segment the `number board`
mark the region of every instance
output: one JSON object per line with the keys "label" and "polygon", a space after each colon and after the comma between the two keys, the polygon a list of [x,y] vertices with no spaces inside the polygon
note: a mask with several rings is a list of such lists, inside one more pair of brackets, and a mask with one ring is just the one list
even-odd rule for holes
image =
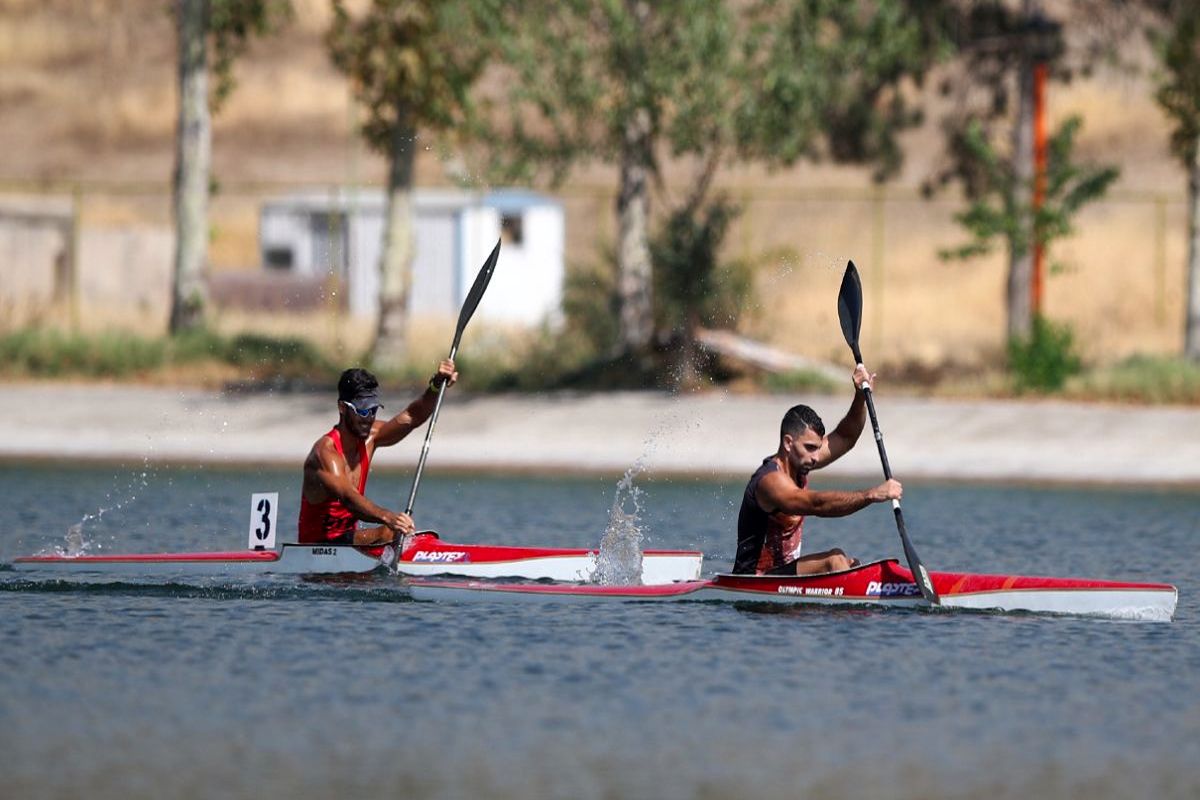
{"label": "number board", "polygon": [[252,493],[249,529],[249,538],[248,545],[251,550],[275,549],[276,527],[278,499],[278,492],[271,493]]}

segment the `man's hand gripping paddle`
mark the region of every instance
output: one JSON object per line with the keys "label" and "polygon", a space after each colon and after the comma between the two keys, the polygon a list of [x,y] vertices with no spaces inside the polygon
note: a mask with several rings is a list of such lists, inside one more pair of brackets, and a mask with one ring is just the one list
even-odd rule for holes
{"label": "man's hand gripping paddle", "polygon": [[[863,365],[863,360],[859,346],[859,335],[862,318],[862,287],[858,272],[851,260],[847,266],[839,292],[838,303],[839,320],[845,339],[851,350],[857,365]],[[940,605],[940,599],[931,582],[928,573],[908,538],[899,500],[892,500],[894,515],[908,566],[925,600],[934,605]],[[863,383],[863,390],[885,478],[891,481],[893,477],[876,414],[871,389],[869,383]]]}
{"label": "man's hand gripping paddle", "polygon": [[[499,239],[481,268],[461,308],[456,330],[448,358],[453,361],[457,353],[464,330],[479,304],[489,284],[498,261],[501,244]],[[430,420],[419,459],[405,513],[411,517],[420,480],[427,458],[434,430],[446,392],[447,386],[443,383],[440,388],[435,407]],[[397,541],[395,553],[391,555],[395,560],[399,559],[402,542]]]}

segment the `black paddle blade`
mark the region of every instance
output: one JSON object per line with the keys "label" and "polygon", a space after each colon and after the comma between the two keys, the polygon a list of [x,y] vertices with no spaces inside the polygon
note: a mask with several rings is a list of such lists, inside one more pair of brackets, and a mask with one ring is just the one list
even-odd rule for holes
{"label": "black paddle blade", "polygon": [[853,261],[848,261],[839,292],[838,303],[839,320],[845,339],[851,350],[857,363],[863,363],[859,345],[859,336],[862,318],[863,295],[860,277]]}
{"label": "black paddle blade", "polygon": [[496,267],[501,246],[501,240],[498,240],[495,246],[481,268],[469,292],[460,312],[455,335],[451,351],[457,351],[463,333],[467,324],[474,313],[486,290]]}

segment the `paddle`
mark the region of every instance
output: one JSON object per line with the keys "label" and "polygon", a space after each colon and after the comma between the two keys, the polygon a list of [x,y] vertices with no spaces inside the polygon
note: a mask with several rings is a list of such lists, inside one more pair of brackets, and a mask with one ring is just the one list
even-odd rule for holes
{"label": "paddle", "polygon": [[[497,263],[501,244],[499,239],[494,248],[482,266],[462,306],[458,320],[456,331],[448,357],[451,361],[455,358],[465,327],[475,311],[491,279]],[[431,440],[446,391],[447,386],[443,383],[439,392],[435,407],[430,420],[405,513],[411,517],[421,476],[428,454]]]}
{"label": "paddle", "polygon": [[[863,360],[859,346],[859,335],[862,318],[862,287],[858,272],[853,262],[849,260],[840,289],[838,300],[839,319],[844,337],[852,352],[857,365],[863,365]],[[908,537],[899,500],[892,500],[894,515],[907,562],[922,595],[930,604],[939,605],[940,601],[927,572]],[[893,477],[876,414],[870,384],[863,382],[863,390],[880,457],[885,478],[890,481]]]}

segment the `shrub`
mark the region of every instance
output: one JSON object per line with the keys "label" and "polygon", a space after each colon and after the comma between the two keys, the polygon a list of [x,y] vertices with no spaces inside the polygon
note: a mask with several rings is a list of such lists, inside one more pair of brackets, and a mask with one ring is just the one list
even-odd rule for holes
{"label": "shrub", "polygon": [[1016,392],[1035,391],[1053,392],[1062,389],[1068,378],[1079,373],[1082,368],[1082,361],[1075,351],[1074,333],[1068,324],[1056,323],[1038,315],[1034,320],[1031,335],[1027,338],[1013,338],[1008,345],[1008,360],[1014,383]]}
{"label": "shrub", "polygon": [[81,375],[91,377],[120,377],[157,368],[164,364],[167,349],[161,340],[150,340],[120,332],[107,332],[89,336],[52,330],[26,329],[0,338],[0,361],[7,369],[17,373],[53,377],[69,375]]}

